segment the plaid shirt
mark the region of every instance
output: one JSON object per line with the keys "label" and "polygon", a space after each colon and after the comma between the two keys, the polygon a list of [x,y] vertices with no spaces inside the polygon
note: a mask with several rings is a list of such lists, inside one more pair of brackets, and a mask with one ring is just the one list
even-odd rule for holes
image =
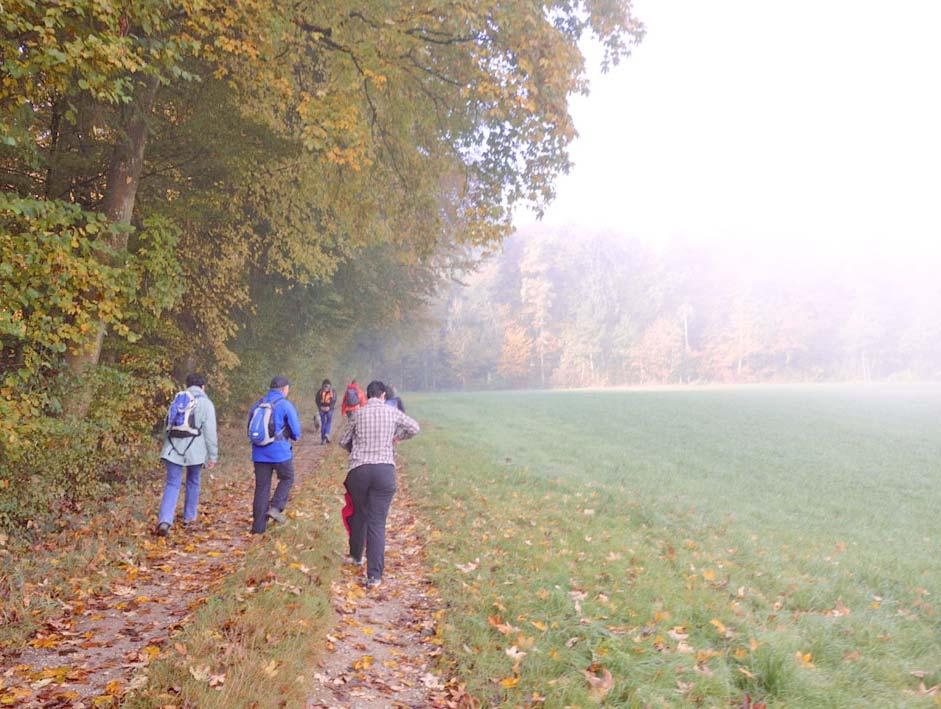
{"label": "plaid shirt", "polygon": [[393,441],[407,439],[418,433],[420,429],[417,422],[394,407],[388,406],[379,398],[373,398],[368,400],[365,406],[353,412],[352,418],[338,444],[350,451],[349,470],[365,464],[395,464]]}

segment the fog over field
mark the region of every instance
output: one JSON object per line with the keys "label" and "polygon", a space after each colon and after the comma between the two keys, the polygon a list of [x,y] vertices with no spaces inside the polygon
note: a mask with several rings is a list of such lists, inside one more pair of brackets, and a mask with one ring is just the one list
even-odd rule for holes
{"label": "fog over field", "polygon": [[[691,0],[639,1],[635,9],[645,22],[645,35],[628,60],[604,73],[593,70],[591,94],[569,100],[579,134],[571,149],[573,168],[558,180],[555,200],[540,214],[520,208],[514,218],[519,231],[475,272],[463,273],[426,308],[358,338],[355,362],[414,389],[632,385],[720,382],[925,380],[941,376],[941,331],[936,314],[941,306],[941,216],[936,195],[941,194],[941,97],[930,89],[933,67],[941,65],[941,49],[928,29],[941,21],[940,7],[910,0],[893,4],[890,12],[877,2],[800,2],[781,5],[734,0],[705,4]],[[600,58],[598,47],[586,45],[587,56]]]}
{"label": "fog over field", "polygon": [[941,375],[941,286],[933,264],[909,254],[893,254],[892,261],[872,252],[822,255],[809,246],[739,244],[734,247],[678,240],[661,246],[613,233],[536,225],[524,228],[506,241],[502,251],[448,289],[422,318],[362,336],[359,341],[361,364],[411,388],[473,388],[828,381],[905,381],[935,379]]}

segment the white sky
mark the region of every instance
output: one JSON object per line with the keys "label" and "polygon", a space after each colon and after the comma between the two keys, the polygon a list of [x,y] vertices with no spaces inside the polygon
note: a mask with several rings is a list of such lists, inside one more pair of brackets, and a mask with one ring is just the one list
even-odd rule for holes
{"label": "white sky", "polygon": [[[630,58],[604,76],[592,62],[592,95],[571,101],[580,138],[572,145],[573,171],[558,182],[558,197],[543,218],[547,224],[615,228],[626,235],[659,240],[676,236],[706,240],[746,239],[754,244],[796,239],[832,252],[877,246],[938,258],[941,252],[941,0],[788,0],[636,0],[635,13],[647,26],[647,35]],[[531,214],[519,214],[518,227],[533,222]]]}

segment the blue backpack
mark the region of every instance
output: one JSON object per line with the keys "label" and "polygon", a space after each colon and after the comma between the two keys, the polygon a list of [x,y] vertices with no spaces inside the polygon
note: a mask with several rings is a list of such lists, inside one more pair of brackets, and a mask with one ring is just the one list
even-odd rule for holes
{"label": "blue backpack", "polygon": [[171,403],[166,418],[166,432],[170,438],[180,438],[195,437],[201,434],[201,430],[195,425],[195,409],[199,396],[195,396],[187,389],[176,394],[175,398]]}
{"label": "blue backpack", "polygon": [[252,445],[264,447],[278,440],[283,440],[283,428],[275,432],[274,407],[284,397],[280,397],[270,402],[259,401],[253,408],[247,431],[249,441]]}
{"label": "blue backpack", "polygon": [[[169,407],[166,418],[166,432],[172,448],[179,455],[184,455],[194,441],[201,433],[201,428],[196,426],[195,417],[195,411],[198,400],[202,396],[193,394],[187,389],[176,394]],[[172,439],[189,438],[190,440],[183,451],[177,451]]]}

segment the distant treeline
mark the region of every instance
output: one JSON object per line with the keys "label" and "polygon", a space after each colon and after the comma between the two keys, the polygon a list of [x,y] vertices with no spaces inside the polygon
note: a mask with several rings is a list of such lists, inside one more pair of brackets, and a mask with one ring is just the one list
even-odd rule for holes
{"label": "distant treeline", "polygon": [[885,246],[880,256],[862,250],[844,255],[824,255],[809,246],[752,244],[708,246],[677,242],[661,247],[610,235],[537,227],[506,240],[502,252],[443,295],[422,317],[377,337],[361,337],[360,357],[409,388],[458,388],[620,385],[711,382],[812,381],[938,378],[941,374],[941,282],[932,266]]}

